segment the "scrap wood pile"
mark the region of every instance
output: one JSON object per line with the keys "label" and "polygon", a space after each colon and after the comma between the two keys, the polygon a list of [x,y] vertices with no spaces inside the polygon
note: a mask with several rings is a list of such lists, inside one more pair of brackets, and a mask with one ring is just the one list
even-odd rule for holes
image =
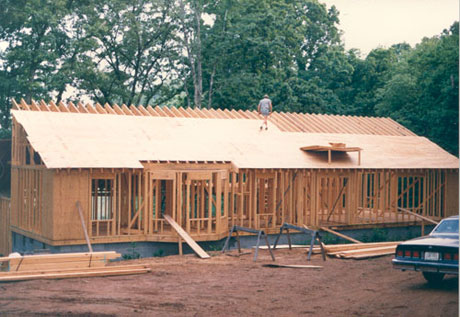
{"label": "scrap wood pile", "polygon": [[127,265],[107,266],[110,260],[118,259],[121,255],[113,251],[107,252],[75,253],[32,255],[21,256],[15,257],[0,257],[0,282],[40,279],[55,279],[80,277],[107,276],[137,274],[149,272],[150,268],[143,265]]}

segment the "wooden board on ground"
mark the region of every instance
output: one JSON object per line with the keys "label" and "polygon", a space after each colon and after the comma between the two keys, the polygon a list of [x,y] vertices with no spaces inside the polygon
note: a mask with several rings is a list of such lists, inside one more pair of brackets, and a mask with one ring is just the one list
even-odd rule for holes
{"label": "wooden board on ground", "polygon": [[263,267],[280,268],[295,268],[300,269],[298,268],[305,269],[303,268],[315,269],[319,269],[323,268],[323,266],[309,265],[292,265],[274,264],[264,264]]}
{"label": "wooden board on ground", "polygon": [[370,243],[352,244],[346,244],[326,245],[325,248],[328,253],[342,251],[355,250],[372,248],[377,247],[391,246],[395,246],[401,243],[400,241],[396,241],[394,242],[374,242]]}
{"label": "wooden board on ground", "polygon": [[383,256],[394,255],[394,251],[387,251],[385,252],[381,252],[369,254],[356,255],[343,257],[343,258],[348,259],[360,260],[372,258],[379,257]]}
{"label": "wooden board on ground", "polygon": [[97,267],[105,266],[109,260],[118,259],[121,255],[113,251],[109,251],[107,252],[79,253],[49,254],[39,255],[29,255],[18,257],[4,257],[0,258],[0,262],[4,262],[3,268],[9,271],[33,271],[60,268],[74,268]]}
{"label": "wooden board on ground", "polygon": [[210,256],[193,240],[183,228],[168,215],[163,215],[164,219],[173,227],[180,236],[193,250],[200,258],[210,258]]}
{"label": "wooden board on ground", "polygon": [[[281,249],[289,249],[289,245],[277,245],[276,248],[273,248],[272,246],[272,250]],[[290,247],[295,248],[308,248],[311,246],[309,245],[293,245]],[[266,246],[259,246],[260,249],[268,249],[268,247]],[[256,246],[252,247],[255,248],[255,247]]]}
{"label": "wooden board on ground", "polygon": [[345,256],[350,255],[354,255],[371,254],[381,252],[393,251],[393,254],[396,248],[396,245],[393,246],[389,246],[377,247],[373,248],[373,247],[363,249],[353,250],[342,251],[332,252],[328,253],[328,255],[335,255],[337,254]]}
{"label": "wooden board on ground", "polygon": [[68,278],[85,277],[108,276],[128,275],[146,273],[151,271],[151,269],[146,267],[142,268],[128,268],[120,266],[115,269],[109,267],[105,268],[96,268],[91,270],[68,272],[54,272],[42,273],[38,272],[34,274],[13,274],[0,277],[0,282],[6,282],[27,280],[46,279],[59,279]]}
{"label": "wooden board on ground", "polygon": [[[99,271],[102,269],[99,267],[89,267],[85,268],[58,268],[43,270],[24,271],[10,272],[0,272],[0,278],[4,276],[35,275],[41,274],[60,273],[67,273],[84,272]],[[117,270],[138,269],[142,269],[150,267],[144,264],[135,264],[133,265],[116,265],[106,266],[102,268],[104,271]]]}

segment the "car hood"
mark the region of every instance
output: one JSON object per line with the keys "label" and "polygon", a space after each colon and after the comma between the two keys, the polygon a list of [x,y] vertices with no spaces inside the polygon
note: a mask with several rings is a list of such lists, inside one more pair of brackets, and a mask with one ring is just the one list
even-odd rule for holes
{"label": "car hood", "polygon": [[421,245],[419,246],[426,245],[440,246],[453,247],[459,247],[459,240],[458,236],[438,235],[432,235],[434,236],[428,235],[430,236],[426,236],[417,238],[403,242],[401,245]]}

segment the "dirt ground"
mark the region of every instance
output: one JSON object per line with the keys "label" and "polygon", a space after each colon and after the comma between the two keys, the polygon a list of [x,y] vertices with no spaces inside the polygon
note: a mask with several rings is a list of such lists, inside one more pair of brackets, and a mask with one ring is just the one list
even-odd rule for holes
{"label": "dirt ground", "polygon": [[395,271],[391,266],[391,256],[359,261],[328,258],[324,263],[320,255],[315,255],[308,264],[304,249],[276,250],[276,264],[305,264],[322,265],[322,269],[267,268],[261,265],[272,262],[266,250],[260,250],[258,262],[253,262],[253,254],[248,253],[236,257],[238,251],[231,251],[229,255],[215,252],[211,259],[202,260],[192,255],[163,257],[121,262],[127,264],[142,263],[150,265],[153,272],[139,275],[49,280],[0,283],[0,315],[15,316],[40,315],[47,316],[256,316],[459,316],[458,277],[447,277],[440,286],[434,287],[427,284],[420,273]]}

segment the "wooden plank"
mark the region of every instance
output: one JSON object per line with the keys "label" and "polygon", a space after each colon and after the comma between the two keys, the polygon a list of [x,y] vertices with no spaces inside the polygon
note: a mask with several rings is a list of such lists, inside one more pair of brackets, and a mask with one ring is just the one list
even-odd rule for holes
{"label": "wooden plank", "polygon": [[305,132],[305,131],[296,119],[288,112],[279,112],[279,116],[283,119],[285,123],[289,125],[290,129],[290,131],[297,132]]}
{"label": "wooden plank", "polygon": [[[300,248],[308,248],[311,246],[309,245],[294,245],[294,244],[290,246],[288,245],[277,245],[276,248],[271,247],[273,251],[274,250],[281,249]],[[268,249],[268,246],[264,245],[262,245],[258,247],[260,248],[258,249]],[[251,247],[254,248],[256,248],[256,246]]]}
{"label": "wooden plank", "polygon": [[393,253],[394,253],[397,245],[391,245],[389,246],[384,246],[380,247],[368,248],[352,250],[329,252],[326,254],[331,255],[336,255],[338,254],[342,256],[349,256],[358,255],[369,254],[373,254],[381,252],[385,252],[389,251]]}
{"label": "wooden plank", "polygon": [[[70,101],[67,105],[67,110],[68,108],[69,112],[75,113],[79,113],[80,112],[76,106],[71,102]],[[44,103],[42,109],[43,111],[45,107],[47,108],[49,107],[45,104]],[[50,109],[46,110],[46,111],[50,111],[48,110]]]}
{"label": "wooden plank", "polygon": [[174,115],[174,117],[184,117],[184,114],[177,110],[177,108],[173,106],[174,107],[169,108],[169,109]]}
{"label": "wooden plank", "polygon": [[7,262],[8,264],[9,271],[19,271],[40,270],[62,268],[74,268],[97,267],[105,266],[109,260],[120,258],[120,254],[113,252],[97,252],[95,253],[77,253],[63,254],[35,255],[13,258],[6,257],[4,258],[0,258],[0,262]]}
{"label": "wooden plank", "polygon": [[106,264],[106,262],[102,260],[94,260],[90,261],[86,260],[84,261],[72,261],[52,263],[45,263],[27,264],[19,263],[15,265],[10,265],[9,267],[10,271],[15,272],[29,271],[48,270],[52,270],[57,268],[62,269],[75,269],[91,267],[104,267]]}
{"label": "wooden plank", "polygon": [[32,111],[40,111],[40,109],[34,100],[31,100],[30,107]]}
{"label": "wooden plank", "polygon": [[102,107],[103,106],[98,103],[96,103],[95,107],[97,112],[101,114],[106,114],[108,113],[107,110]]}
{"label": "wooden plank", "polygon": [[162,116],[171,117],[176,117],[174,113],[173,113],[169,107],[165,106],[161,108],[160,107],[156,107],[155,110],[159,111],[161,111],[157,109],[161,109],[161,110],[164,115]]}
{"label": "wooden plank", "polygon": [[115,104],[112,106],[115,113],[119,115],[124,115],[124,113],[122,109],[116,104]]}
{"label": "wooden plank", "polygon": [[164,219],[173,227],[180,236],[195,252],[200,258],[210,258],[210,257],[193,239],[183,230],[181,226],[177,223],[168,215],[163,215]]}
{"label": "wooden plank", "polygon": [[119,269],[115,270],[111,269],[107,270],[104,268],[99,268],[98,270],[81,272],[71,272],[55,273],[33,274],[20,275],[8,276],[0,276],[0,282],[6,282],[27,280],[48,279],[57,279],[83,277],[111,276],[138,274],[146,273],[151,271],[151,268],[129,269]]}
{"label": "wooden plank", "polygon": [[[79,269],[71,268],[56,268],[48,270],[21,271],[17,272],[0,272],[0,277],[5,276],[9,276],[32,275],[52,273],[61,273],[82,272],[95,271],[99,271],[102,269],[99,267],[86,267],[84,268],[77,268]],[[141,269],[149,267],[144,264],[134,264],[132,265],[115,265],[105,266],[103,269],[108,271],[113,270],[113,271],[123,269]]]}
{"label": "wooden plank", "polygon": [[364,249],[375,248],[380,247],[397,245],[401,243],[401,241],[396,241],[392,242],[378,242],[368,243],[354,244],[356,243],[350,244],[345,244],[325,245],[324,247],[327,253],[328,252],[335,252],[344,251],[355,250]]}
{"label": "wooden plank", "polygon": [[440,222],[437,222],[431,219],[420,215],[416,213],[410,211],[404,208],[398,207],[398,210],[405,212],[414,216],[418,218],[431,223],[436,225]]}
{"label": "wooden plank", "polygon": [[130,105],[129,108],[132,113],[137,116],[143,116],[143,114],[139,111],[137,107],[133,105]]}
{"label": "wooden plank", "polygon": [[19,110],[21,109],[19,105],[18,104],[15,99],[12,99],[11,101],[12,105],[12,109],[15,110]]}
{"label": "wooden plank", "polygon": [[87,103],[86,106],[85,106],[89,113],[95,114],[99,113],[96,110],[91,104]]}
{"label": "wooden plank", "polygon": [[105,103],[104,106],[104,108],[108,114],[117,114],[111,106],[107,103]]}
{"label": "wooden plank", "polygon": [[52,112],[60,112],[59,108],[56,105],[53,101],[50,101],[49,103],[49,107]]}
{"label": "wooden plank", "polygon": [[150,106],[148,106],[147,109],[152,115],[164,117],[169,117],[169,114],[164,111],[160,106],[155,106],[157,107],[153,108]]}
{"label": "wooden plank", "polygon": [[[81,102],[80,101],[77,105],[77,110],[78,108],[79,113],[88,113],[88,110],[86,109],[85,108]],[[53,111],[51,107],[51,103],[50,106],[50,110]]]}
{"label": "wooden plank", "polygon": [[342,234],[328,228],[324,227],[320,227],[321,230],[331,233],[342,238],[346,240],[351,241],[355,243],[361,244],[363,242],[361,242],[357,240]]}
{"label": "wooden plank", "polygon": [[192,117],[184,108],[180,107],[179,107],[175,109],[177,110],[177,111],[181,113],[182,116],[188,118]]}
{"label": "wooden plank", "polygon": [[308,265],[292,265],[274,264],[264,264],[261,266],[265,267],[276,268],[290,268],[303,269],[307,268],[312,269],[322,269],[323,267],[324,266]]}
{"label": "wooden plank", "polygon": [[79,201],[77,201],[76,206],[77,210],[79,214],[82,227],[89,250],[89,252],[93,252],[93,251],[89,238],[85,223],[83,215],[81,208],[81,205]]}
{"label": "wooden plank", "polygon": [[10,265],[15,265],[19,263],[24,264],[49,263],[57,263],[77,261],[91,261],[110,260],[120,258],[122,255],[113,251],[108,252],[79,253],[48,254],[38,255],[28,255],[20,257],[4,257],[0,258],[0,262],[10,262]]}
{"label": "wooden plank", "polygon": [[384,256],[390,255],[394,255],[394,251],[389,250],[389,251],[373,253],[373,254],[352,255],[348,256],[342,256],[342,258],[347,259],[361,260],[366,259]]}
{"label": "wooden plank", "polygon": [[48,106],[43,99],[42,99],[39,104],[40,110],[43,111],[50,111]]}
{"label": "wooden plank", "polygon": [[149,112],[143,107],[145,106],[140,105],[136,108],[138,109],[140,113],[142,113],[143,116],[151,116]]}
{"label": "wooden plank", "polygon": [[125,115],[129,115],[133,116],[134,115],[128,107],[124,104],[122,104],[121,109]]}

